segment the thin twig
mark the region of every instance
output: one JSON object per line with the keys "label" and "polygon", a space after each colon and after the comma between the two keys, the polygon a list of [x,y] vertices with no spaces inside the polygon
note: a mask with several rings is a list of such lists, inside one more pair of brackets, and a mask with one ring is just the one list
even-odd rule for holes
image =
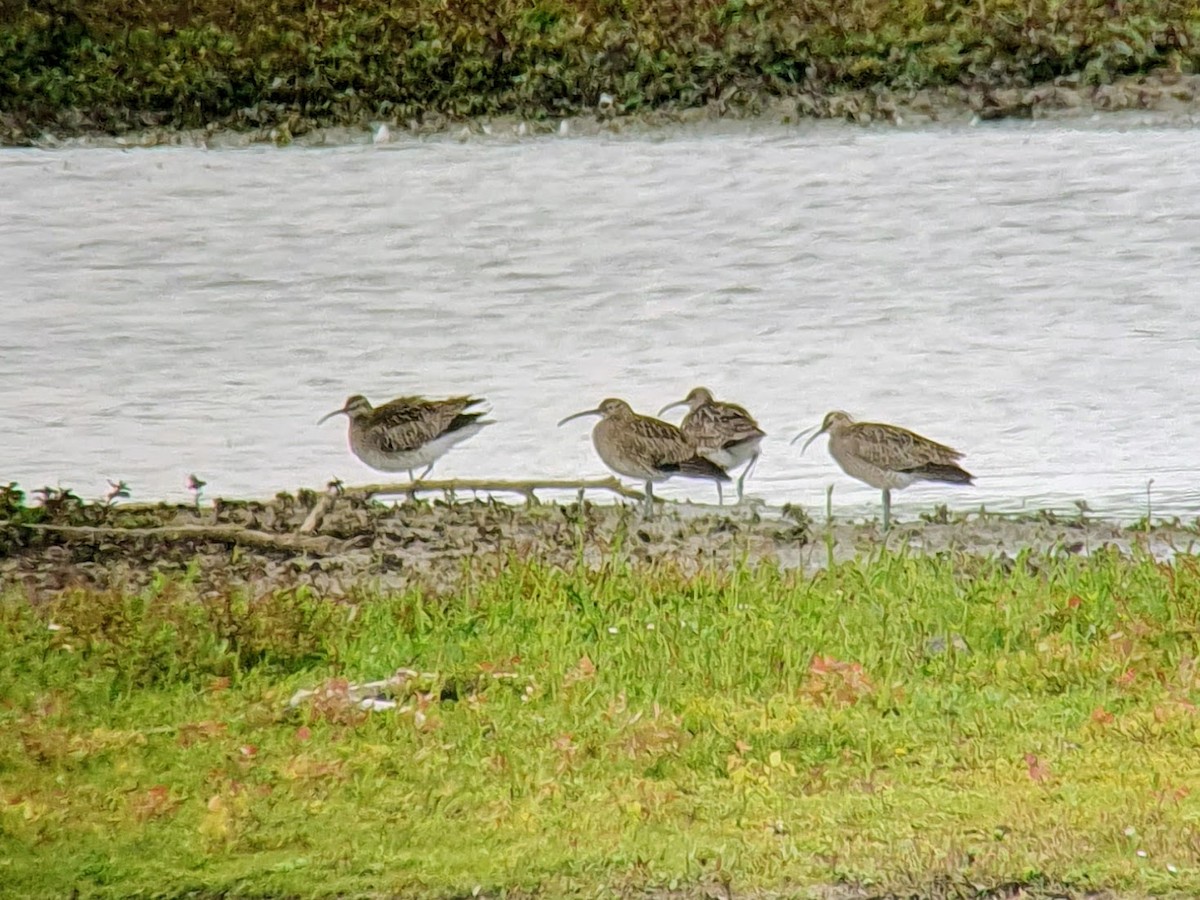
{"label": "thin twig", "polygon": [[316,531],[324,517],[332,510],[337,497],[341,492],[340,482],[330,485],[326,493],[310,512],[298,530],[298,534],[310,534]]}

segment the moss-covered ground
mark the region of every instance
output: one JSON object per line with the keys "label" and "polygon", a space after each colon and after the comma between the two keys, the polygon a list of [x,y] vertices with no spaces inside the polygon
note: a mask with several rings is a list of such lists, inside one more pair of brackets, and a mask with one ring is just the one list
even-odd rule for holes
{"label": "moss-covered ground", "polygon": [[[1194,73],[1200,60],[1200,6],[1192,0],[719,0],[110,0],[8,0],[0,4],[0,126],[7,141],[29,140],[44,130],[66,133],[209,127],[269,128],[282,140],[320,126],[361,125],[373,120],[413,123],[508,115],[551,120],[601,109],[612,115],[702,107],[752,113],[771,98],[799,96],[799,114],[861,117],[885,113],[892,103],[874,105],[878,92],[966,86],[980,91],[1009,90],[1070,78],[1072,84],[1098,86],[1135,73]],[[1030,102],[1004,97],[988,107],[1005,115],[1021,115]],[[848,109],[829,98],[854,89],[867,92]],[[1136,90],[1132,106],[1153,102]]]}

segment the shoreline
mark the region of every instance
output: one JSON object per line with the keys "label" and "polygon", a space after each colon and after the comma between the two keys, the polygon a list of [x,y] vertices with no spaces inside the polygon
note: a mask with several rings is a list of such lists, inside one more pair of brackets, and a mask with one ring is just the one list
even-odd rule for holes
{"label": "shoreline", "polygon": [[898,521],[885,536],[875,519],[852,521],[795,506],[712,507],[671,503],[662,505],[650,521],[643,521],[633,502],[540,502],[531,490],[525,504],[466,498],[467,492],[382,503],[360,488],[343,493],[303,491],[263,501],[213,499],[202,504],[138,503],[122,504],[84,503],[67,494],[48,498],[38,507],[8,500],[0,509],[0,582],[22,588],[36,601],[69,588],[137,590],[164,576],[195,578],[209,590],[248,586],[256,592],[306,587],[328,597],[346,596],[364,582],[388,591],[420,586],[441,593],[452,590],[466,577],[500,571],[510,558],[532,559],[554,567],[666,566],[688,575],[745,564],[812,573],[878,554],[1017,560],[1025,553],[1047,557],[1085,556],[1108,549],[1165,560],[1195,553],[1200,544],[1200,528],[1176,520],[1127,524],[1078,514],[1066,517],[1049,511],[1020,515],[931,509],[919,519]]}
{"label": "shoreline", "polygon": [[78,111],[64,115],[55,125],[30,133],[12,114],[0,112],[0,148],[66,149],[84,147],[131,149],[171,146],[210,149],[235,149],[261,145],[308,147],[402,144],[414,140],[481,141],[517,141],[535,138],[636,138],[683,132],[709,134],[741,133],[748,129],[798,129],[839,123],[899,129],[972,127],[986,122],[1041,123],[1103,128],[1194,127],[1200,124],[1200,76],[1157,70],[1146,74],[1123,76],[1103,85],[1084,85],[1082,75],[1065,76],[1027,88],[977,86],[935,87],[907,91],[877,88],[825,92],[805,91],[783,96],[752,92],[699,106],[619,113],[610,105],[585,113],[533,117],[514,114],[453,117],[434,113],[410,118],[364,117],[353,123],[326,124],[283,109],[276,111],[281,121],[258,126],[241,114],[197,128],[154,126],[118,132],[99,127]]}

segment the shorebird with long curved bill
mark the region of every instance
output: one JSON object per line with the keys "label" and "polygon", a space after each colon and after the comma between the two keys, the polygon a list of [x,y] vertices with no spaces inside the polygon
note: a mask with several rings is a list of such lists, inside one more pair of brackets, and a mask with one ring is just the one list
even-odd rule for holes
{"label": "shorebird with long curved bill", "polygon": [[[758,459],[761,443],[766,434],[745,408],[732,403],[716,401],[708,388],[697,387],[692,389],[684,400],[668,404],[659,411],[660,416],[669,409],[687,405],[690,409],[679,426],[683,434],[695,444],[699,453],[727,471],[731,471],[744,463],[748,463],[736,483],[738,503],[743,499],[744,481]],[[723,505],[722,484],[717,481],[719,504]]]}
{"label": "shorebird with long curved bill", "polygon": [[593,444],[603,463],[617,474],[643,481],[645,488],[644,516],[650,517],[653,501],[652,484],[676,476],[729,481],[729,476],[720,466],[698,453],[694,444],[674,425],[651,417],[637,414],[624,400],[610,398],[602,401],[598,407],[569,415],[558,422],[559,426],[583,416],[598,415],[602,418],[592,429]]}
{"label": "shorebird with long curved bill", "polygon": [[[384,472],[407,472],[414,483],[424,478],[438,459],[454,446],[476,434],[493,421],[481,418],[486,412],[467,412],[469,408],[484,402],[483,398],[465,396],[438,400],[432,400],[414,396],[398,398],[376,408],[362,395],[350,396],[343,407],[324,416],[318,424],[343,413],[349,420],[349,443],[353,454],[369,467]],[[422,467],[423,471],[414,479],[413,471]]]}
{"label": "shorebird with long curved bill", "polygon": [[[832,410],[825,417],[820,427],[803,445],[801,453],[822,434],[829,434],[829,453],[846,474],[882,491],[883,513],[882,527],[885,532],[890,526],[890,490],[906,488],[917,480],[972,485],[973,476],[958,465],[961,452],[900,427],[888,424],[855,421],[848,413]],[[806,429],[791,440],[792,445],[812,429]]]}

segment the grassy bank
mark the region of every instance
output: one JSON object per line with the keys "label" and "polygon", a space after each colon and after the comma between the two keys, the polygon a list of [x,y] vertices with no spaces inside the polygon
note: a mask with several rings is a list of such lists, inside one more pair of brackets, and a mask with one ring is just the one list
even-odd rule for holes
{"label": "grassy bank", "polygon": [[317,125],[361,124],[373,118],[400,121],[516,114],[536,119],[594,110],[607,93],[616,113],[711,104],[752,110],[766,96],[809,94],[802,112],[831,113],[819,100],[834,91],[858,88],[909,90],[942,85],[1025,86],[1071,75],[1090,85],[1158,67],[1193,72],[1200,55],[1200,8],[1194,0],[1007,0],[979,4],[940,0],[688,0],[333,0],[6,0],[0,4],[0,110],[9,139],[46,129],[115,131],[152,126],[183,128],[219,123],[250,128],[274,125],[296,135]]}
{"label": "grassy bank", "polygon": [[[1093,556],[988,561],[950,554],[919,558],[882,553],[808,577],[766,566],[684,575],[664,564],[565,570],[527,561],[471,572],[457,589],[436,595],[418,587],[382,597],[367,586],[342,603],[288,590],[247,600],[162,579],[142,592],[68,592],[33,606],[12,588],[0,607],[0,889],[19,896],[335,895],[374,892],[421,897],[534,892],[547,896],[722,886],[739,893],[847,884],[947,892],[1012,883],[1126,891],[1200,892],[1199,716],[1200,566],[1189,556],[1170,564],[1103,551]],[[398,709],[366,713],[344,701],[348,682],[383,677],[409,667]],[[288,697],[305,686],[326,691],[289,711]]]}

